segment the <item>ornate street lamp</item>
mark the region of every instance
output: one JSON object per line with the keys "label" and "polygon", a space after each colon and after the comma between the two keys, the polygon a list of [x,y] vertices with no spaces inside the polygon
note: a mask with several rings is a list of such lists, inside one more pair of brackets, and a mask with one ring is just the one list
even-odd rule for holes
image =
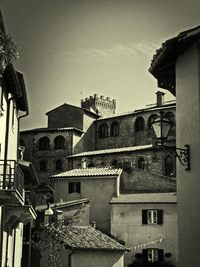
{"label": "ornate street lamp", "polygon": [[[163,144],[167,141],[167,139],[169,134],[172,127],[172,121],[164,116],[164,112],[162,110],[160,113],[160,117],[156,118],[152,124],[153,129],[156,135],[157,139],[158,140],[156,144],[159,146],[166,147],[170,147]],[[178,158],[180,163],[184,166],[185,166],[187,171],[190,170],[190,147],[187,143],[183,148],[171,147],[174,148],[175,150],[176,155]]]}

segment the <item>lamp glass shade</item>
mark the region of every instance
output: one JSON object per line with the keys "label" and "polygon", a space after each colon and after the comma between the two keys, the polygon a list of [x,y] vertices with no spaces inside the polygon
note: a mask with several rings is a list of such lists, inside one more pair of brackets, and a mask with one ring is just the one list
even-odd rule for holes
{"label": "lamp glass shade", "polygon": [[153,129],[156,135],[157,139],[161,140],[165,140],[167,137],[169,133],[172,126],[172,125],[171,121],[167,118],[160,117],[162,118],[157,118],[152,124]]}

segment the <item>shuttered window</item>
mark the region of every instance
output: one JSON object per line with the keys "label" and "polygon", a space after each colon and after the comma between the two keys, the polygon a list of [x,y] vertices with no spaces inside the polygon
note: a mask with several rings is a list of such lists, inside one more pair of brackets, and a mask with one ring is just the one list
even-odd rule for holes
{"label": "shuttered window", "polygon": [[163,222],[163,210],[151,209],[147,210],[142,210],[142,224],[162,224]]}
{"label": "shuttered window", "polygon": [[143,260],[146,262],[152,263],[157,262],[161,263],[162,261],[163,263],[163,257],[164,253],[163,249],[153,248],[149,248],[147,249],[143,249]]}

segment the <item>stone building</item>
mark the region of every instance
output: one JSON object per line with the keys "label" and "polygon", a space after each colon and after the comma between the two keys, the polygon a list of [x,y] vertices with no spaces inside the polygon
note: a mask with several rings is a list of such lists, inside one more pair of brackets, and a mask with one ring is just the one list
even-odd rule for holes
{"label": "stone building", "polygon": [[[154,147],[155,141],[155,137],[151,125],[154,120],[159,116],[160,112],[164,112],[165,116],[169,118],[173,123],[169,138],[169,144],[175,144],[175,130],[176,126],[175,117],[175,110],[176,104],[173,102],[164,102],[164,94],[158,91],[157,95],[156,104],[150,105],[148,107],[123,114],[115,114],[116,101],[102,96],[95,95],[81,101],[81,107],[76,107],[68,104],[64,104],[46,113],[48,117],[48,127],[23,131],[21,131],[21,145],[25,147],[24,159],[34,162],[40,181],[46,183],[48,182],[48,177],[57,173],[80,167],[82,158],[86,158],[87,167],[98,167],[107,166],[122,167],[130,172],[134,170],[136,175],[137,170],[145,170],[147,175],[149,174],[169,177],[174,179],[176,171],[175,155],[172,149],[161,150]],[[124,190],[131,189],[125,181]]]}

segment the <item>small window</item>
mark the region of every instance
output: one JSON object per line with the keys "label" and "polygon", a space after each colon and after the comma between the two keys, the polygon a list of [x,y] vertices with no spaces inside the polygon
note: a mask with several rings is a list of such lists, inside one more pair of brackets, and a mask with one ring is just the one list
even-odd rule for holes
{"label": "small window", "polygon": [[163,222],[163,210],[151,209],[147,210],[142,210],[142,224],[162,224]]}
{"label": "small window", "polygon": [[162,249],[154,248],[149,248],[147,249],[143,249],[143,257],[145,261],[145,262],[154,263],[163,262],[164,256],[163,258],[164,254],[164,251]]}
{"label": "small window", "polygon": [[143,170],[145,170],[145,160],[142,156],[140,159],[139,157],[138,164],[138,169]]}
{"label": "small window", "polygon": [[50,141],[48,137],[43,137],[39,139],[39,143],[38,148],[40,150],[49,150],[50,146]]}
{"label": "small window", "polygon": [[47,169],[47,162],[43,160],[42,161],[41,160],[39,164],[40,166],[40,171],[46,171]]}
{"label": "small window", "polygon": [[117,122],[113,122],[111,125],[111,135],[112,137],[119,136],[119,123]]}
{"label": "small window", "polygon": [[144,123],[145,125],[143,117],[137,117],[135,121],[135,132],[136,132],[144,130]]}
{"label": "small window", "polygon": [[57,160],[56,163],[56,170],[58,171],[62,171],[62,161],[61,160]]}
{"label": "small window", "polygon": [[65,144],[65,138],[62,136],[57,136],[54,140],[54,148],[57,149],[63,149]]}
{"label": "small window", "polygon": [[172,157],[173,156],[168,155],[165,159],[165,169],[164,167],[165,172],[165,176],[173,176],[174,174],[174,164],[175,166],[174,161]]}
{"label": "small window", "polygon": [[105,124],[101,124],[99,128],[99,138],[104,138],[108,137],[108,125],[104,123]]}
{"label": "small window", "polygon": [[80,182],[69,182],[69,186],[68,190],[69,194],[74,193],[80,193],[81,189],[81,185]]}

